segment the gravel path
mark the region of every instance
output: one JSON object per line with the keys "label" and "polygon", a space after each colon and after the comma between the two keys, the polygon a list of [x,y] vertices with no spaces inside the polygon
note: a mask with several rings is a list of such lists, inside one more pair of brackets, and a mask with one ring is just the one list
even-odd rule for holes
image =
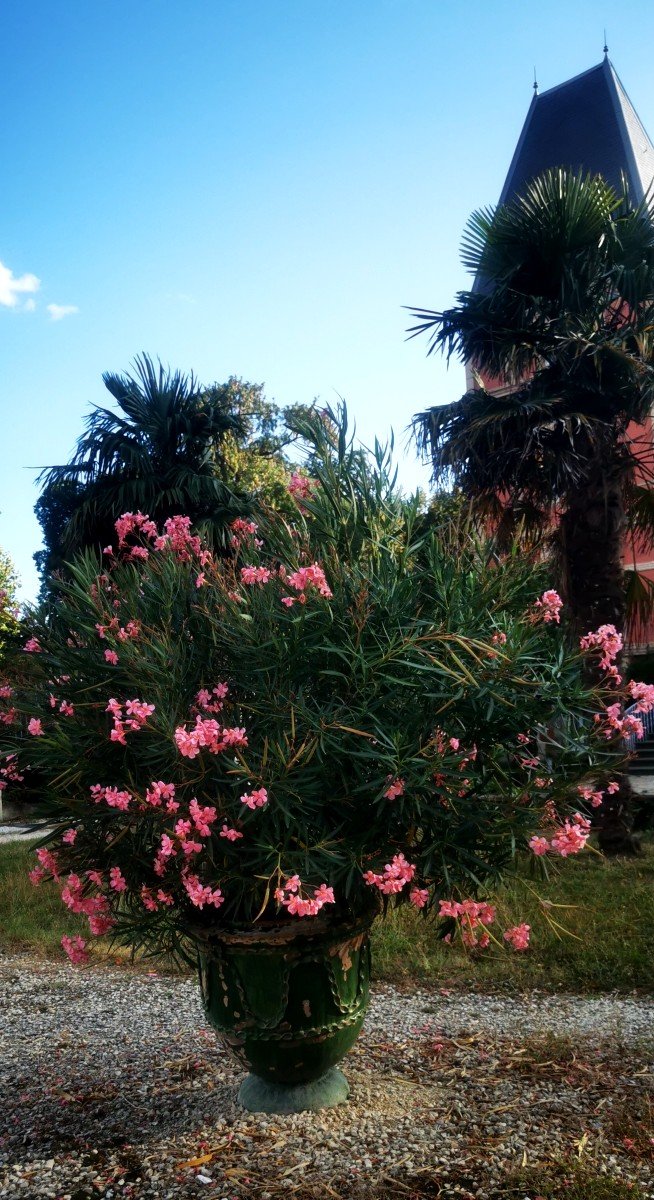
{"label": "gravel path", "polygon": [[0,1083],[0,1197],[4,1200],[184,1199],[197,1196],[243,1200],[414,1197],[504,1198],[503,1182],[516,1167],[570,1158],[642,1186],[646,1196],[654,1198],[654,1132],[649,1105],[653,1080],[654,1000],[636,998],[529,995],[518,997],[452,993],[437,988],[410,993],[379,986],[361,1039],[345,1063],[353,1094],[347,1105],[317,1114],[277,1117],[243,1113],[234,1102],[241,1069],[228,1058],[204,1022],[195,981],[112,968],[83,970],[22,957],[0,957],[3,1068]]}

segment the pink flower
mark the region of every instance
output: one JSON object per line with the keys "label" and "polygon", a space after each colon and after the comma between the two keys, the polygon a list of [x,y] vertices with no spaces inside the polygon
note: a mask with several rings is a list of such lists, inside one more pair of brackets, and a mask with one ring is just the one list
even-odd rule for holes
{"label": "pink flower", "polygon": [[654,707],[654,685],[651,685],[633,680],[628,683],[628,688],[632,697],[636,701],[635,708],[635,712],[649,713]]}
{"label": "pink flower", "polygon": [[61,940],[61,944],[71,963],[76,964],[84,963],[88,961],[88,953],[86,949],[86,942],[79,936],[71,938],[64,935]]}
{"label": "pink flower", "polygon": [[144,883],[141,888],[140,895],[143,906],[145,907],[147,911],[154,912],[158,910],[158,905],[152,894],[151,888],[150,890]]}
{"label": "pink flower", "polygon": [[146,792],[145,801],[154,807],[159,807],[163,801],[170,801],[174,799],[175,793],[175,785],[171,783],[167,784],[162,781],[156,781],[151,783],[150,787]]}
{"label": "pink flower", "polygon": [[523,923],[515,927],[510,928],[505,931],[503,935],[504,939],[517,951],[526,951],[529,945],[530,931],[530,924]]}
{"label": "pink flower", "polygon": [[485,931],[479,932],[479,926],[489,926],[494,922],[496,913],[495,906],[483,901],[478,902],[468,899],[463,901],[453,901],[443,900],[439,902],[439,916],[454,918],[460,922],[461,937],[464,945],[468,948],[486,948],[491,940]]}
{"label": "pink flower", "polygon": [[125,706],[127,714],[131,718],[130,725],[131,728],[138,728],[144,724],[155,710],[155,705],[146,703],[137,699],[127,700]]}
{"label": "pink flower", "polygon": [[189,808],[190,815],[197,831],[202,837],[209,837],[211,833],[211,825],[216,821],[217,815],[217,808],[208,806],[202,807],[198,804],[197,798],[193,798],[190,803]]}
{"label": "pink flower", "polygon": [[74,708],[73,704],[67,701],[63,700],[61,703],[59,711],[62,715],[67,716],[74,716]]}
{"label": "pink flower", "polygon": [[196,696],[196,704],[205,712],[217,713],[221,711],[224,706],[223,702],[228,694],[228,686],[223,683],[219,683],[210,691],[205,688],[200,689]]}
{"label": "pink flower", "polygon": [[242,832],[240,832],[224,823],[219,833],[219,836],[228,840],[234,842],[244,836]]}
{"label": "pink flower", "polygon": [[547,853],[550,849],[550,845],[547,839],[541,836],[533,836],[529,842],[529,846],[535,855],[541,856]]}
{"label": "pink flower", "polygon": [[220,888],[213,889],[209,886],[202,885],[197,875],[184,875],[183,881],[185,889],[193,905],[201,909],[206,905],[211,905],[217,908],[225,901]]}
{"label": "pink flower", "polygon": [[577,812],[571,821],[565,821],[564,825],[557,829],[551,840],[551,848],[564,858],[571,854],[577,854],[584,848],[590,835],[590,821]]}
{"label": "pink flower", "polygon": [[73,828],[68,828],[70,829],[66,830],[62,837],[62,843],[65,844],[70,845],[74,844],[78,833],[77,829]]}
{"label": "pink flower", "polygon": [[614,794],[620,791],[620,783],[616,781],[612,781],[608,783],[606,790],[609,795]]}
{"label": "pink flower", "polygon": [[110,806],[125,812],[128,808],[132,798],[130,792],[123,790],[119,790],[113,787],[109,787],[104,790],[104,800]]}
{"label": "pink flower", "polygon": [[24,646],[24,651],[32,653],[42,653],[42,648],[37,638],[33,637],[26,642]]}
{"label": "pink flower", "polygon": [[494,645],[504,645],[507,641],[507,634],[501,631],[496,631],[493,635],[491,640]]}
{"label": "pink flower", "polygon": [[106,649],[104,652],[104,657],[107,662],[112,665],[117,665],[119,660],[118,654],[114,650],[110,649]]}
{"label": "pink flower", "polygon": [[392,781],[387,789],[384,793],[384,797],[390,800],[393,800],[399,796],[403,795],[405,790],[405,780],[401,778],[397,778]]}
{"label": "pink flower", "polygon": [[368,886],[375,886],[384,894],[396,894],[403,890],[404,886],[413,879],[416,871],[416,866],[407,862],[403,854],[399,853],[394,856],[390,864],[385,865],[383,875],[377,874],[371,871],[366,872],[363,877]]}
{"label": "pink flower", "polygon": [[[296,471],[293,471],[288,487],[289,494],[294,497],[298,503],[310,498],[316,485],[314,481]],[[302,508],[301,504],[298,505]]]}
{"label": "pink flower", "polygon": [[36,856],[42,868],[56,879],[59,879],[57,859],[54,854],[45,848],[42,848],[36,851]]}
{"label": "pink flower", "polygon": [[452,751],[456,752],[459,748],[460,744],[460,740],[455,737],[451,737],[448,743]]}
{"label": "pink flower", "polygon": [[33,736],[43,736],[44,734],[41,720],[37,718],[31,718],[27,727],[29,733]]}
{"label": "pink flower", "polygon": [[88,917],[90,932],[95,936],[104,936],[114,926],[115,922],[110,916],[102,915],[91,915]]}
{"label": "pink flower", "polygon": [[198,589],[206,585],[206,575],[202,572],[197,575],[195,582],[195,585]]}
{"label": "pink flower", "polygon": [[194,854],[200,853],[204,848],[203,843],[187,839],[182,842],[182,849],[184,854],[188,857]]}
{"label": "pink flower", "polygon": [[233,534],[230,540],[233,547],[238,549],[243,541],[255,535],[258,527],[255,522],[246,520],[241,518],[236,518],[230,525]]}
{"label": "pink flower", "polygon": [[427,889],[421,889],[414,887],[409,894],[409,900],[416,908],[421,909],[425,907],[428,902],[429,897],[429,893]]}
{"label": "pink flower", "polygon": [[119,547],[122,548],[125,544],[126,539],[129,534],[133,534],[140,533],[145,536],[151,538],[156,538],[157,534],[157,529],[155,523],[151,520],[147,514],[142,514],[140,511],[135,514],[128,512],[124,514],[115,522],[115,526],[119,539]]}
{"label": "pink flower", "polygon": [[241,582],[250,586],[257,585],[261,586],[269,582],[271,575],[271,571],[267,568],[260,566],[245,566],[240,569]]}
{"label": "pink flower", "polygon": [[333,594],[327,583],[324,571],[317,562],[309,566],[300,568],[286,578],[287,584],[298,592],[304,593],[311,588],[315,588],[324,598],[331,598]]}
{"label": "pink flower", "polygon": [[165,859],[176,856],[177,849],[174,843],[168,834],[163,833],[161,837],[160,848],[158,854],[161,859]]}
{"label": "pink flower", "polygon": [[120,893],[125,891],[128,886],[119,866],[111,867],[109,873],[110,886],[113,890]]}
{"label": "pink flower", "polygon": [[38,886],[46,876],[46,871],[41,867],[35,867],[28,872],[28,877],[33,886]]}
{"label": "pink flower", "polygon": [[262,787],[249,793],[245,793],[240,798],[242,803],[252,810],[259,808],[264,806],[268,800],[268,794],[266,788]]}
{"label": "pink flower", "polygon": [[300,917],[317,915],[325,903],[335,903],[333,888],[329,887],[324,883],[314,889],[313,898],[302,894],[302,885],[299,876],[295,875],[286,880],[284,887],[276,889],[274,894],[276,901],[285,907],[290,915],[296,915]]}
{"label": "pink flower", "polygon": [[545,591],[540,599],[535,602],[535,607],[539,610],[539,614],[545,623],[553,622],[560,623],[560,611],[563,606],[563,602],[558,594],[555,590],[551,589]]}

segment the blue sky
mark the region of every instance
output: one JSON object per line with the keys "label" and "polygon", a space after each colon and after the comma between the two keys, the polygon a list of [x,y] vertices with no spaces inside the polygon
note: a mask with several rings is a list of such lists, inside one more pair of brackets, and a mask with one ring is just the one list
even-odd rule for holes
{"label": "blue sky", "polygon": [[[542,90],[599,62],[606,23],[612,60],[646,127],[654,133],[654,9],[649,0],[614,5],[556,0],[243,0],[64,0],[7,5],[2,20],[3,68],[0,75],[3,188],[0,230],[0,361],[1,365],[0,542],[19,568],[27,599],[38,589],[31,556],[41,543],[33,509],[37,468],[68,459],[91,405],[105,403],[101,373],[125,369],[142,349],[211,383],[235,374],[266,385],[267,394],[282,403],[345,398],[364,441],[395,430],[401,450],[410,415],[429,404],[455,399],[464,388],[462,368],[426,358],[424,344],[405,341],[406,305],[446,306],[466,281],[457,252],[463,227],[472,209],[496,201],[531,98],[534,63]],[[408,488],[428,478],[410,447],[401,462],[401,478]]]}

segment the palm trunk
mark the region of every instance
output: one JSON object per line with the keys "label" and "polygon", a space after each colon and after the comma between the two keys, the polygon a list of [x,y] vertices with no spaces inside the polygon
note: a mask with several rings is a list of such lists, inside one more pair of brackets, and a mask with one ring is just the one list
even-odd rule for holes
{"label": "palm trunk", "polygon": [[[626,521],[620,472],[598,463],[589,479],[570,500],[558,530],[564,578],[563,588],[576,630],[580,636],[602,624],[613,624],[619,630],[624,630],[626,613],[622,547]],[[632,791],[628,774],[615,773],[620,783],[619,793],[606,797],[595,815],[600,849],[607,854],[636,854],[640,847],[633,835],[633,814]]]}

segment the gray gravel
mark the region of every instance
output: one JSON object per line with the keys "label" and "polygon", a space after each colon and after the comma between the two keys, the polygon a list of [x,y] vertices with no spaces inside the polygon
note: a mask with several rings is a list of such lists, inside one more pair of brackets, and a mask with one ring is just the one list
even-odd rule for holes
{"label": "gray gravel", "polygon": [[319,1197],[455,1196],[490,1200],[503,1195],[502,1182],[517,1166],[570,1158],[641,1186],[654,1199],[654,1165],[644,1116],[653,1084],[654,1001],[635,997],[546,995],[492,996],[423,989],[413,993],[378,987],[363,1034],[344,1066],[353,1090],[349,1104],[319,1114],[276,1117],[243,1113],[234,1101],[241,1072],[217,1043],[203,1016],[195,981],[110,967],[79,969],[29,958],[0,957],[3,1068],[0,1088],[0,1196],[4,1200],[55,1200],[225,1198]]}

